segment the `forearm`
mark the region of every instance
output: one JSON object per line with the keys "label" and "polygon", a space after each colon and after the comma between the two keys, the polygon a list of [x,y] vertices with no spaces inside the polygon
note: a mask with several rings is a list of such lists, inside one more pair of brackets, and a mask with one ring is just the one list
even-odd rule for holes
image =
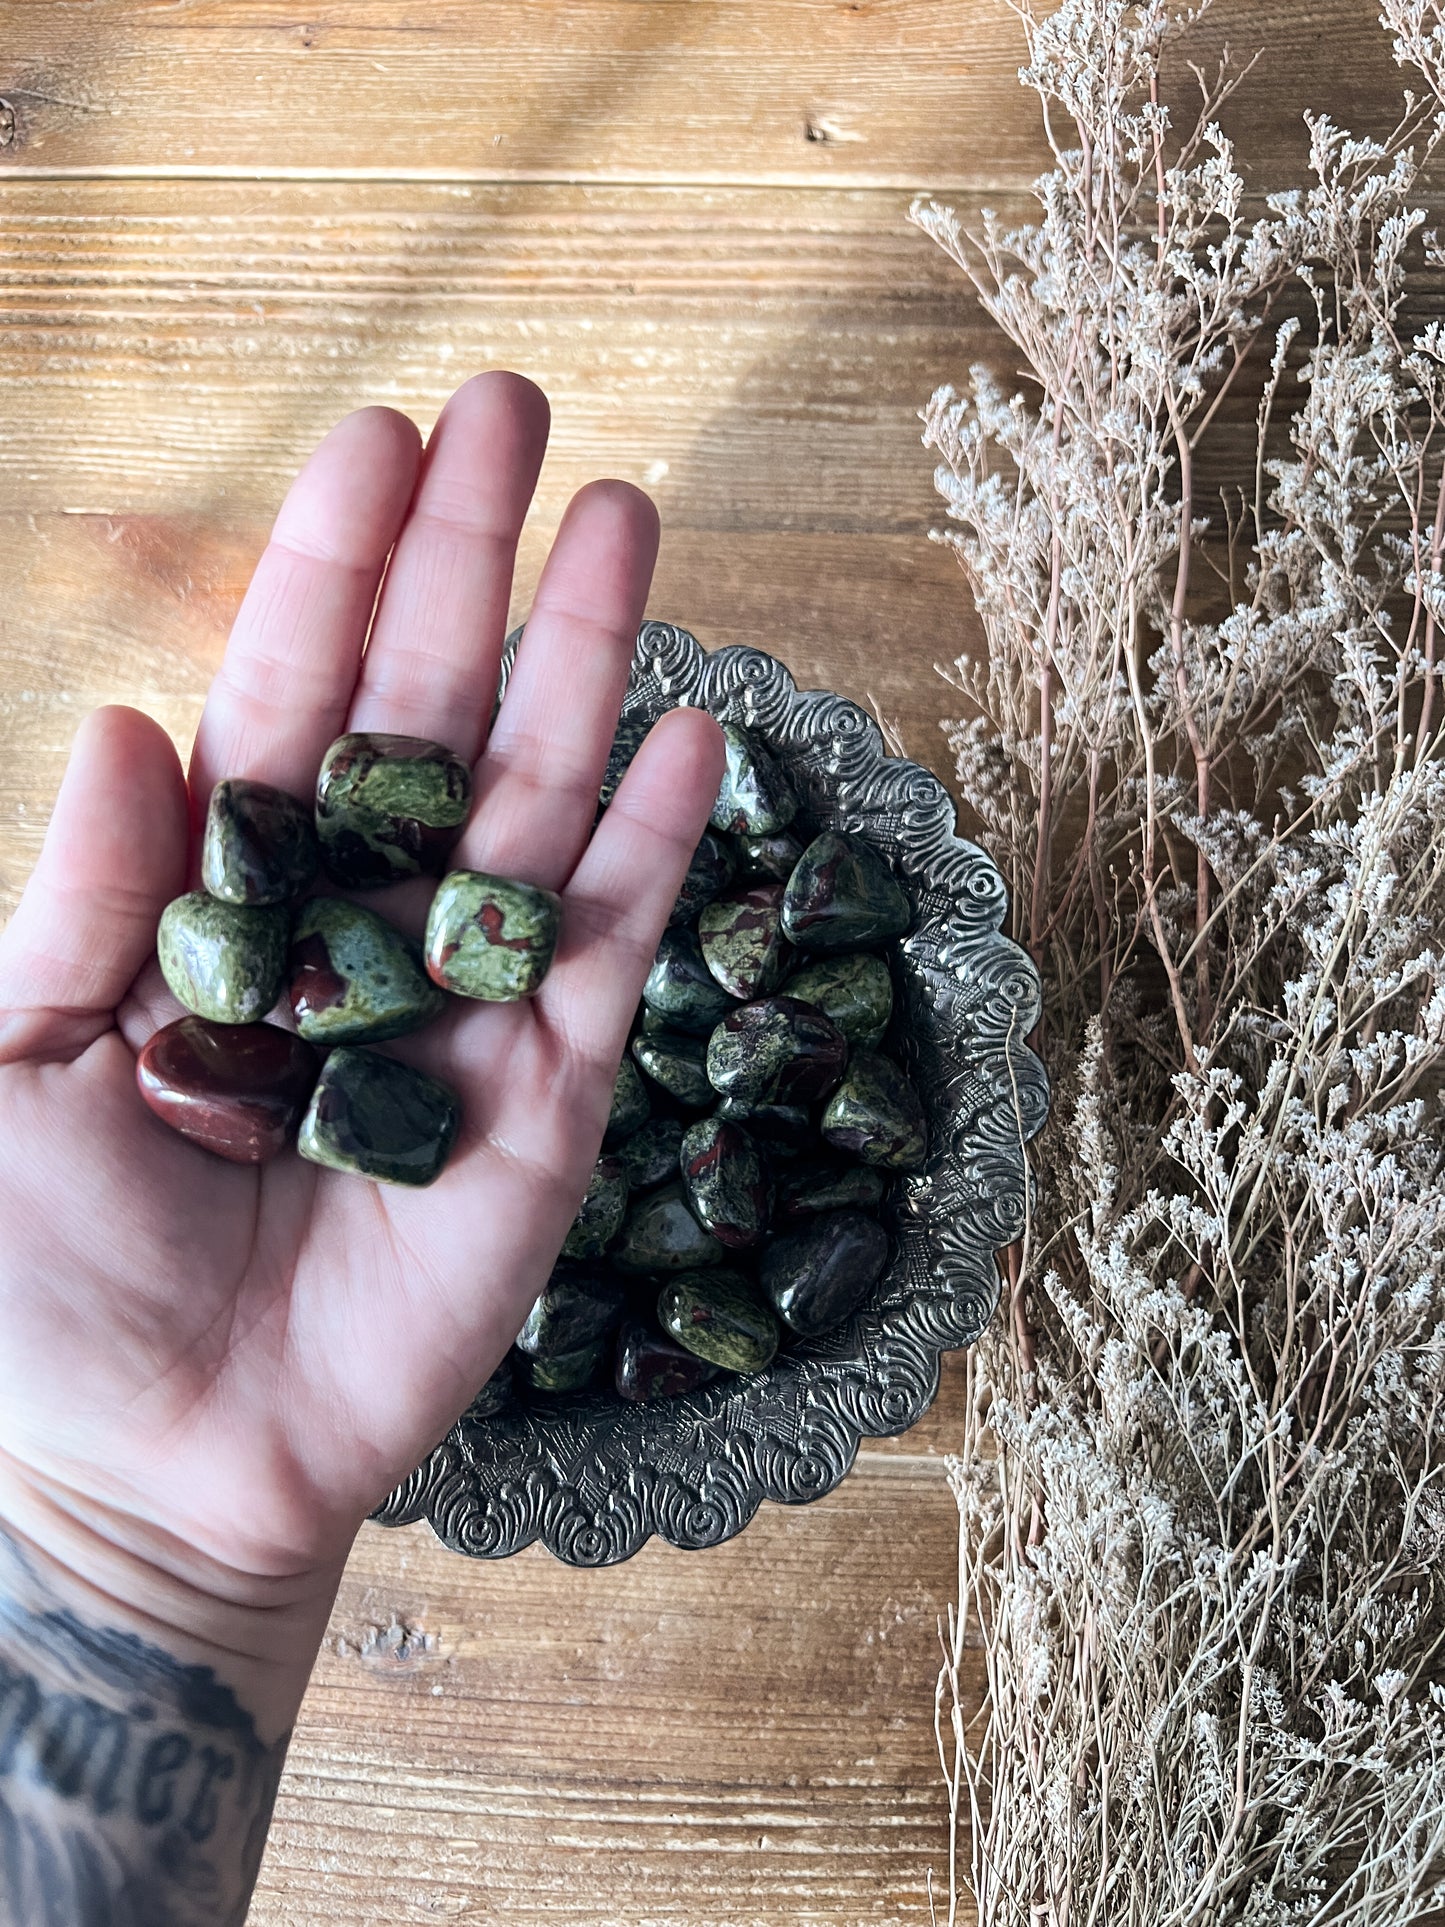
{"label": "forearm", "polygon": [[333,1582],[265,1583],[266,1603],[231,1598],[176,1574],[164,1547],[119,1545],[29,1492],[0,1519],[0,1927],[229,1927],[244,1920],[260,1862],[294,1717],[324,1625]]}

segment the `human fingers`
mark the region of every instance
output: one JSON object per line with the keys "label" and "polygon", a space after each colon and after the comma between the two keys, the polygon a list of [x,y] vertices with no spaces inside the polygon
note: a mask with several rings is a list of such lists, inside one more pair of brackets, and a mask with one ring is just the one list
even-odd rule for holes
{"label": "human fingers", "polygon": [[323,752],[344,726],[378,585],[413,492],[419,459],[419,436],[413,423],[393,410],[373,406],[347,416],[327,435],[293,482],[249,586],[201,718],[191,764],[192,809],[202,812],[215,780],[235,775],[271,783],[304,798],[310,796]]}
{"label": "human fingers", "polygon": [[111,1021],[111,1016],[154,947],[157,919],[166,902],[184,886],[187,840],[186,788],[176,751],[164,729],[136,710],[110,706],[88,717],[78,734],[35,871],[0,942],[0,1062],[39,1052],[63,1055],[85,1048]]}
{"label": "human fingers", "polygon": [[582,1064],[615,1067],[667,918],[716,798],[723,771],[722,731],[706,712],[682,708],[662,717],[640,748],[563,893],[562,943],[538,995],[540,1013]]}
{"label": "human fingers", "polygon": [[590,834],[657,552],[659,519],[651,498],[624,481],[600,480],[584,487],[571,501],[543,570],[506,694],[476,773],[477,805],[455,861],[559,890],[571,873]]}
{"label": "human fingers", "polygon": [[350,716],[353,729],[390,731],[441,740],[471,763],[481,748],[494,699],[520,531],[533,495],[547,442],[550,415],[543,391],[519,374],[497,370],[475,376],[448,400],[429,439],[415,496],[387,569]]}

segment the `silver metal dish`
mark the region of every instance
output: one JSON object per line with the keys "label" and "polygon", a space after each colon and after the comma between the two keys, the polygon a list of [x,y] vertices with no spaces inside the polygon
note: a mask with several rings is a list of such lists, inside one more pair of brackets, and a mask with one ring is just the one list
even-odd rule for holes
{"label": "silver metal dish", "polygon": [[1021,1235],[1029,1181],[1023,1148],[1047,1116],[1048,1086],[1042,1065],[1024,1041],[1038,1019],[1041,986],[1030,958],[998,930],[1007,907],[1004,882],[985,852],[954,834],[954,807],[940,780],[913,763],[887,754],[877,724],[858,706],[829,692],[798,691],[784,666],[762,651],[732,647],[709,655],[685,629],[650,621],[640,631],[624,715],[651,721],[671,707],[697,705],[756,734],[783,762],[802,794],[804,828],[857,831],[888,857],[916,906],[914,930],[891,949],[898,1007],[888,1044],[918,1083],[930,1121],[932,1153],[927,1171],[898,1181],[889,1209],[895,1256],[865,1307],[828,1336],[784,1351],[763,1374],[723,1380],[679,1398],[634,1406],[600,1391],[524,1405],[486,1420],[465,1416],[374,1516],[386,1525],[426,1520],[446,1545],[475,1557],[504,1557],[538,1540],[565,1563],[599,1567],[629,1557],[654,1533],[681,1549],[716,1545],[743,1529],[763,1499],[799,1505],[826,1495],[851,1467],[861,1437],[897,1434],[916,1422],[937,1394],[940,1354],[976,1340],[1000,1293],[995,1251]]}

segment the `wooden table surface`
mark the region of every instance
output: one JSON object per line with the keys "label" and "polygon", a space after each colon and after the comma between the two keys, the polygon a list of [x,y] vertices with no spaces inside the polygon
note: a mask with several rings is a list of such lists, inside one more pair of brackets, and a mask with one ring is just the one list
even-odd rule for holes
{"label": "wooden table surface", "polygon": [[[955,273],[904,217],[912,191],[939,191],[964,209],[1015,199],[1044,162],[1035,113],[1017,84],[1020,32],[1000,0],[333,0],[306,16],[288,0],[0,0],[0,914],[24,884],[79,716],[106,699],[146,706],[186,745],[245,579],[289,475],[326,425],[354,405],[385,400],[429,424],[448,390],[477,367],[512,365],[550,391],[555,429],[517,580],[519,618],[565,500],[590,475],[618,473],[653,490],[666,531],[651,609],[716,644],[757,641],[798,674],[872,704],[914,756],[948,775],[937,719],[954,706],[933,669],[977,637],[956,565],[926,534],[940,520],[915,416],[933,388],[996,349]],[[303,1713],[253,1918],[259,1927],[546,1921],[576,1927],[876,1927],[928,1919],[927,1878],[945,1875],[946,1829],[931,1728],[939,1616],[953,1592],[956,1520],[940,1460],[956,1432],[957,1368],[928,1419],[906,1438],[870,1445],[839,1491],[807,1509],[766,1508],[731,1545],[699,1556],[652,1545],[623,1568],[579,1574],[538,1552],[490,1566],[445,1553],[423,1528],[362,1533]],[[1360,128],[1388,126],[1397,82],[1369,0],[1219,0],[1189,51],[1268,49],[1229,111],[1260,189],[1301,174],[1307,104]]]}

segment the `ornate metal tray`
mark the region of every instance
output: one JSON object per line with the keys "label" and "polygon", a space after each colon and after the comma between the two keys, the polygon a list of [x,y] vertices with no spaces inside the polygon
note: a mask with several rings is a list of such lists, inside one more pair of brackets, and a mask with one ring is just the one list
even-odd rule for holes
{"label": "ornate metal tray", "polygon": [[708,655],[685,629],[650,621],[640,631],[624,715],[651,721],[670,707],[691,704],[748,727],[783,760],[804,797],[804,827],[857,830],[888,855],[917,906],[914,931],[891,950],[898,1006],[890,1042],[919,1085],[930,1120],[933,1154],[927,1172],[900,1181],[891,1206],[894,1259],[869,1301],[843,1328],[780,1355],[764,1374],[714,1384],[678,1399],[632,1407],[604,1393],[582,1394],[480,1420],[466,1415],[374,1516],[389,1525],[425,1519],[447,1546],[476,1557],[504,1557],[538,1540],[571,1565],[600,1566],[629,1557],[654,1533],[681,1549],[716,1545],[743,1529],[763,1499],[798,1505],[826,1495],[850,1469],[861,1437],[898,1434],[916,1421],[937,1395],[940,1353],[973,1343],[993,1311],[1000,1290],[994,1252],[1021,1234],[1028,1180],[1023,1146],[1045,1122],[1049,1094],[1043,1067],[1024,1041],[1039,1016],[1039,982],[1030,958],[998,931],[1007,905],[1004,882],[984,851],[954,834],[954,808],[940,781],[917,765],[886,753],[879,728],[861,708],[831,693],[798,690],[784,667],[762,651],[733,647]]}

